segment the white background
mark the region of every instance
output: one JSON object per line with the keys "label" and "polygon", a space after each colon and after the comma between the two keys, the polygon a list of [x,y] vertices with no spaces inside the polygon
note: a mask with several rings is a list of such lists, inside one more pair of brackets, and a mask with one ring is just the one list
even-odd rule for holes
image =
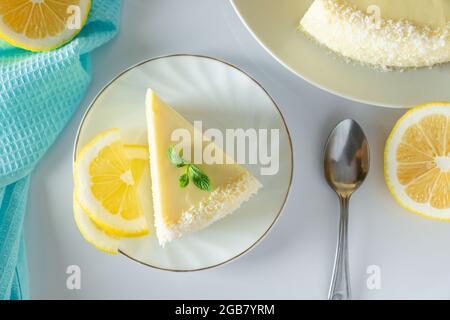
{"label": "white background", "polygon": [[[38,166],[33,175],[26,222],[27,243],[30,272],[31,297],[44,299],[119,298],[168,299],[326,299],[331,274],[338,228],[338,203],[335,195],[325,182],[322,170],[322,150],[326,137],[335,124],[350,116],[359,122],[368,136],[371,149],[371,168],[368,178],[351,200],[349,234],[351,279],[354,299],[433,298],[450,298],[450,223],[430,221],[401,209],[390,195],[385,185],[383,175],[383,155],[384,143],[394,123],[405,111],[370,106],[345,100],[314,87],[285,69],[260,47],[240,21],[227,0],[124,0],[121,33],[110,43],[92,54],[94,78],[86,97],[67,128]],[[293,185],[287,205],[280,219],[263,242],[242,258],[216,269],[192,273],[172,273],[148,268],[119,255],[113,256],[96,250],[82,239],[72,218],[72,150],[77,127],[84,111],[100,89],[122,70],[145,59],[172,53],[194,53],[214,56],[235,64],[254,76],[276,100],[285,116],[293,140],[295,169]],[[80,265],[82,273],[82,290],[66,290],[66,267],[73,264]],[[381,290],[369,290],[366,285],[367,267],[374,264],[381,268]]]}

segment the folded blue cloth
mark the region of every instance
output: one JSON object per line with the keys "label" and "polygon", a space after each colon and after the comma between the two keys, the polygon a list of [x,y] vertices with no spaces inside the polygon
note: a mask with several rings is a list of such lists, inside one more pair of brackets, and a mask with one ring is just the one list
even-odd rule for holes
{"label": "folded blue cloth", "polygon": [[92,7],[86,24],[78,36],[68,44],[58,49],[49,52],[33,53],[13,47],[4,42],[0,42],[0,299],[28,299],[28,284],[23,229],[23,223],[26,206],[30,172],[53,143],[65,126],[81,101],[91,80],[89,52],[110,40],[118,31],[120,16],[121,0],[92,0]]}

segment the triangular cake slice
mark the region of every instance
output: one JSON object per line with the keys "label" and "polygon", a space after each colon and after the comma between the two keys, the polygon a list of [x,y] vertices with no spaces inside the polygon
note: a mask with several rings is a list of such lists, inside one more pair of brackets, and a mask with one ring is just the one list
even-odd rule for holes
{"label": "triangular cake slice", "polygon": [[[258,180],[243,167],[237,164],[198,164],[199,168],[209,177],[212,188],[209,192],[199,188],[191,182],[184,189],[179,186],[179,178],[184,172],[186,168],[179,168],[170,162],[167,154],[169,147],[178,144],[170,139],[173,131],[177,129],[185,129],[194,138],[194,126],[177,112],[161,100],[150,88],[146,97],[146,109],[148,132],[151,174],[156,233],[160,244],[163,245],[178,237],[204,228],[236,210],[241,204],[249,199],[262,186]],[[228,157],[220,148],[213,144],[214,153]],[[212,142],[203,136],[203,144]],[[192,148],[193,155],[193,145],[188,147]]]}

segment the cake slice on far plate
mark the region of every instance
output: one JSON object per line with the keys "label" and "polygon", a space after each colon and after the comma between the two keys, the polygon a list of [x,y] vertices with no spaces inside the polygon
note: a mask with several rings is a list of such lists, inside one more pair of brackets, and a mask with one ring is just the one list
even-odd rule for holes
{"label": "cake slice on far plate", "polygon": [[185,159],[186,155],[180,154],[176,147],[178,143],[172,141],[172,133],[178,129],[182,129],[192,137],[192,145],[183,144],[182,147],[192,151],[194,155],[194,131],[198,130],[187,120],[158,97],[150,88],[146,95],[146,107],[152,188],[156,233],[160,244],[163,245],[178,237],[204,228],[236,210],[244,202],[257,192],[262,185],[252,174],[243,167],[235,163],[217,146],[205,137],[201,138],[201,150],[207,145],[212,146],[213,154],[219,158],[223,155],[223,164],[208,164],[204,163],[192,165],[191,159]]}
{"label": "cake slice on far plate", "polygon": [[343,56],[367,64],[384,67],[393,67],[402,68],[431,66],[450,61],[450,0],[315,0],[300,21],[300,28],[316,41]]}

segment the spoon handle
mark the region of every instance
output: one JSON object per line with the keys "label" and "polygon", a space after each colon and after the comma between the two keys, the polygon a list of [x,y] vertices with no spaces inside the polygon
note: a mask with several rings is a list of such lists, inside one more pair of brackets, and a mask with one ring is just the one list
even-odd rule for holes
{"label": "spoon handle", "polygon": [[351,292],[349,272],[347,236],[348,216],[349,201],[351,197],[344,197],[340,196],[339,199],[341,212],[340,217],[339,234],[332,279],[331,285],[328,297],[329,300],[351,300]]}

